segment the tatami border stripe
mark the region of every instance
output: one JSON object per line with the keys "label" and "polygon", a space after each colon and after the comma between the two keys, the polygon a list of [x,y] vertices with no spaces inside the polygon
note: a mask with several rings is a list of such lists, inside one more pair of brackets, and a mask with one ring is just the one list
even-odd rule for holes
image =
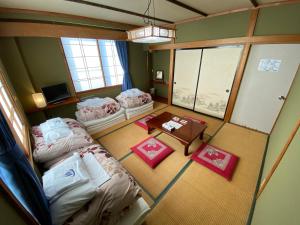
{"label": "tatami border stripe", "polygon": [[180,170],[176,175],[168,184],[158,196],[155,200],[153,205],[151,206],[152,210],[160,201],[170,189],[176,182],[186,170],[190,165],[192,162],[191,158]]}
{"label": "tatami border stripe", "polygon": [[267,151],[269,144],[270,135],[269,134],[267,140],[263,157],[261,165],[260,171],[257,182],[256,189],[254,193],[252,202],[251,207],[249,212],[247,221],[246,225],[251,225],[252,220],[256,204],[256,196],[259,190],[260,185],[263,172],[263,170],[267,153]]}

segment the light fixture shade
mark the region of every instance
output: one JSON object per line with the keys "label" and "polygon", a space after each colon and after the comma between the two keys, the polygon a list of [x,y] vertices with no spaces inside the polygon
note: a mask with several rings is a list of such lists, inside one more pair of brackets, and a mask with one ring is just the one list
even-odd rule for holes
{"label": "light fixture shade", "polygon": [[47,106],[47,104],[44,96],[43,93],[36,93],[32,94],[33,99],[35,103],[38,108],[43,108]]}
{"label": "light fixture shade", "polygon": [[128,40],[139,43],[157,43],[166,42],[170,41],[175,38],[175,30],[172,29],[155,26],[150,25],[150,26],[143,27],[128,31],[127,32],[128,36]]}

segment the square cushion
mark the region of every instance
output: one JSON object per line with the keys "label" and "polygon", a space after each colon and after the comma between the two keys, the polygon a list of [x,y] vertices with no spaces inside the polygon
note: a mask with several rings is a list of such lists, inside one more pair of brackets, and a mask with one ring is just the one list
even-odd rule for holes
{"label": "square cushion", "polygon": [[228,180],[231,180],[234,171],[237,164],[239,158],[236,156],[226,151],[214,146],[206,144],[202,144],[197,151],[193,154],[191,158],[195,161],[204,166],[224,177]]}
{"label": "square cushion", "polygon": [[148,130],[148,127],[146,122],[155,117],[154,115],[148,115],[139,120],[135,122],[135,124],[145,129],[146,130]]}
{"label": "square cushion", "polygon": [[136,145],[131,148],[133,152],[134,152],[142,159],[152,168],[154,168],[164,159],[170,154],[174,151],[168,146],[157,139],[153,137],[150,137]]}

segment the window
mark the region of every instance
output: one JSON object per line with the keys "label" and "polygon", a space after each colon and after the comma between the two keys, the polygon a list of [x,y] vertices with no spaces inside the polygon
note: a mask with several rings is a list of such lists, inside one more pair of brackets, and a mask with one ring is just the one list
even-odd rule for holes
{"label": "window", "polygon": [[64,51],[73,82],[76,92],[79,92],[96,89],[104,87],[117,85],[122,84],[124,72],[120,63],[115,44],[115,42],[111,40],[103,40],[76,38],[61,38],[62,43]]}
{"label": "window", "polygon": [[20,146],[20,147],[24,149],[27,154],[28,154],[29,147],[28,132],[26,124],[24,118],[21,114],[17,108],[17,105],[9,91],[5,81],[3,73],[0,69],[0,101],[0,107],[4,115],[17,142]]}

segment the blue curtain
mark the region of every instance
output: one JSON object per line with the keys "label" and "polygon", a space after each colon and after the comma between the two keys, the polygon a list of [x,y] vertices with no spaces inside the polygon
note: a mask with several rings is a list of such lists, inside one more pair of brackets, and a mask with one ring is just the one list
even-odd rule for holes
{"label": "blue curtain", "polygon": [[125,41],[115,41],[116,47],[120,61],[122,67],[124,71],[124,75],[123,79],[122,90],[123,91],[130,89],[134,86],[132,86],[131,78],[129,72],[128,59],[127,42]]}
{"label": "blue curtain", "polygon": [[51,225],[52,223],[47,199],[46,198],[41,184],[25,155],[16,142],[3,115],[0,110],[0,178],[2,181],[16,198],[33,217],[42,225]]}

